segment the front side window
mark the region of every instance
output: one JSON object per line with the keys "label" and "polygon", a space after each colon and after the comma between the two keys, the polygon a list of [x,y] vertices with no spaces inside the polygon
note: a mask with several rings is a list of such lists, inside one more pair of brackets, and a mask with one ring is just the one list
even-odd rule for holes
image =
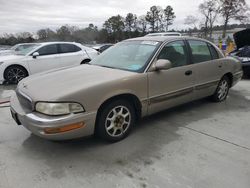
{"label": "front side window", "polygon": [[40,56],[49,55],[57,54],[58,52],[57,45],[55,44],[51,44],[53,45],[49,45],[42,47],[38,50],[36,51],[38,52]]}
{"label": "front side window", "polygon": [[168,60],[172,63],[172,67],[178,67],[183,66],[188,64],[188,60],[187,56],[185,43],[182,41],[176,41],[168,44],[163,48],[158,57],[158,59],[164,59]]}
{"label": "front side window", "polygon": [[111,49],[106,51],[91,61],[91,64],[110,68],[126,70],[134,72],[143,72],[149,61],[154,54],[156,50],[160,44],[160,42],[154,41],[126,41],[117,44]]}
{"label": "front side window", "polygon": [[81,48],[77,47],[76,45],[70,44],[62,44],[58,45],[60,46],[60,53],[72,53],[76,52],[81,51]]}
{"label": "front side window", "polygon": [[191,49],[192,55],[193,64],[194,63],[199,63],[209,61],[212,59],[211,56],[210,51],[208,47],[208,44],[206,42],[193,40],[190,40],[188,41]]}

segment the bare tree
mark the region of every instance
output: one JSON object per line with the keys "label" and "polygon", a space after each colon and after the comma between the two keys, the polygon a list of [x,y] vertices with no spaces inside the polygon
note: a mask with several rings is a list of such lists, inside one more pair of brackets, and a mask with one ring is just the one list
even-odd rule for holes
{"label": "bare tree", "polygon": [[220,0],[220,13],[222,16],[224,20],[223,36],[221,37],[225,38],[228,24],[232,19],[240,21],[247,19],[247,10],[249,10],[248,8],[245,0]]}
{"label": "bare tree", "polygon": [[198,18],[192,15],[189,15],[185,18],[184,23],[185,24],[191,27],[196,28],[197,28],[197,24],[199,20]]}
{"label": "bare tree", "polygon": [[219,13],[219,5],[217,0],[205,0],[204,2],[199,5],[199,9],[200,13],[204,16],[205,21],[204,22],[203,29],[204,27],[204,36],[207,37],[208,33],[211,39],[212,37],[212,36],[214,24],[216,20]]}
{"label": "bare tree", "polygon": [[52,30],[48,28],[46,29],[41,29],[37,31],[37,35],[39,40],[44,41],[51,41],[56,39],[56,33]]}

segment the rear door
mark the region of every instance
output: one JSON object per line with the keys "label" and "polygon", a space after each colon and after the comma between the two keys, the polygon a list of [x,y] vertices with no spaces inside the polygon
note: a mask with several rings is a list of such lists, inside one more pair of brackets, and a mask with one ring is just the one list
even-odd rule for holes
{"label": "rear door", "polygon": [[70,44],[66,43],[64,44],[59,44],[59,54],[58,58],[59,58],[58,62],[59,62],[58,66],[60,67],[64,67],[80,65],[82,60],[84,59],[84,53],[81,48],[73,44]]}
{"label": "rear door", "polygon": [[193,69],[190,63],[189,58],[187,47],[184,41],[179,40],[177,41],[171,42],[165,45],[159,54],[157,59],[165,59],[169,60],[172,64],[172,68],[167,70],[148,72],[149,105],[148,111],[150,115],[151,114],[171,107],[180,104],[193,100],[193,90],[195,82],[195,77],[193,73]]}
{"label": "rear door", "polygon": [[28,64],[31,72],[33,74],[57,68],[58,66],[58,48],[57,44],[48,44],[50,45],[43,46],[34,52],[38,52],[39,54],[40,55],[33,59],[32,54],[27,61]]}
{"label": "rear door", "polygon": [[219,56],[217,51],[211,44],[204,41],[196,40],[188,40],[189,48],[192,55],[193,70],[194,70],[196,78],[194,79],[196,80],[195,87],[195,98],[200,98],[211,95],[214,93],[221,78],[222,72],[222,61],[218,60]]}

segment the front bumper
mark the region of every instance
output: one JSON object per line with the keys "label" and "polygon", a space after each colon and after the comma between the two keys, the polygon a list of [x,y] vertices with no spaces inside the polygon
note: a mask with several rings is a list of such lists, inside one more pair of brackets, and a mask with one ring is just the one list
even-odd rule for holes
{"label": "front bumper", "polygon": [[[34,134],[43,138],[45,138],[51,140],[66,140],[78,138],[88,136],[94,134],[95,122],[96,116],[96,112],[88,113],[77,114],[73,114],[65,116],[55,117],[43,115],[39,113],[35,112],[27,113],[24,108],[22,108],[21,104],[20,104],[16,95],[15,93],[11,98],[11,108],[12,116],[17,123],[22,125]],[[79,123],[84,121],[85,126],[81,128],[73,130],[66,132],[54,134],[46,134],[43,129],[50,128],[56,128],[61,127],[72,124]]]}

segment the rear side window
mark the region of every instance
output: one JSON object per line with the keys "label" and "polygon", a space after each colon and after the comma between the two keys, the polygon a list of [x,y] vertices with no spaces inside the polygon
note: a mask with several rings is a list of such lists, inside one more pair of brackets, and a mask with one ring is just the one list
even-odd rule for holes
{"label": "rear side window", "polygon": [[208,61],[212,60],[210,52],[210,50],[207,43],[202,41],[190,40],[188,41],[191,49],[192,55],[193,64],[194,63],[199,63]]}
{"label": "rear side window", "polygon": [[210,44],[208,44],[209,48],[211,53],[212,59],[219,59],[219,55],[216,49]]}
{"label": "rear side window", "polygon": [[71,44],[59,44],[60,48],[60,53],[72,53],[76,52],[81,51],[81,47],[80,49],[78,46]]}
{"label": "rear side window", "polygon": [[49,45],[42,47],[38,50],[36,51],[38,52],[40,56],[49,55],[57,54],[58,53],[58,49],[56,44],[51,44],[53,45]]}

